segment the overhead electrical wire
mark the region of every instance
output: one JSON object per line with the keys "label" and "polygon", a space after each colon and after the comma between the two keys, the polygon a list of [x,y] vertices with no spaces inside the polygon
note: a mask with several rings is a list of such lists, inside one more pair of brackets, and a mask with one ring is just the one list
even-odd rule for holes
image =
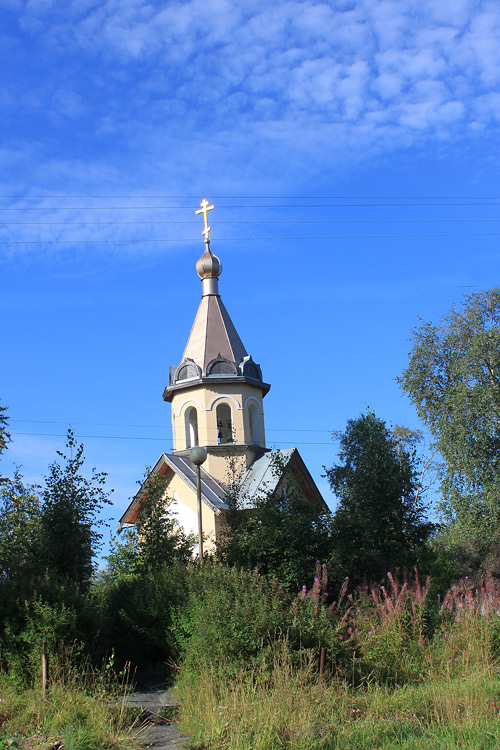
{"label": "overhead electrical wire", "polygon": [[[257,208],[272,211],[280,209],[294,209],[366,207],[371,208],[396,207],[481,206],[500,206],[500,196],[374,196],[354,197],[356,201],[377,200],[376,203],[359,202],[347,203],[290,203],[272,204],[271,200],[312,200],[316,201],[353,200],[350,196],[319,197],[315,196],[264,196],[241,196],[242,200],[267,200],[267,204],[236,204],[217,205],[221,209],[236,209]],[[341,240],[390,239],[411,239],[493,237],[500,236],[497,232],[446,232],[390,232],[363,234],[351,234],[315,235],[308,232],[300,235],[225,237],[213,237],[217,243]],[[438,218],[419,219],[380,219],[335,218],[331,219],[277,219],[218,221],[219,226],[296,225],[344,225],[407,225],[412,224],[429,225],[444,224],[463,225],[500,223],[500,218]],[[200,241],[197,237],[97,238],[16,239],[8,237],[0,240],[1,245],[50,245],[109,244],[194,243]],[[88,212],[93,211],[141,211],[192,210],[195,206],[154,205],[132,206],[101,206],[0,206],[0,211]],[[136,225],[198,225],[195,220],[183,221],[175,220],[75,221],[0,221],[0,226],[66,226],[70,227]],[[140,198],[139,196],[23,196],[29,198],[117,198],[121,197]],[[171,199],[175,196],[142,196],[144,197]],[[226,196],[225,200],[237,200],[239,196]],[[413,199],[424,202],[400,202]],[[383,202],[397,199],[397,203]],[[187,198],[179,195],[176,199]],[[438,200],[447,202],[430,202]]]}
{"label": "overhead electrical wire", "polygon": [[[338,219],[318,220],[314,219],[286,220],[217,221],[217,225],[250,225],[273,224],[377,224],[407,224],[414,223],[418,224],[433,223],[500,223],[500,218],[474,219],[462,219],[441,218],[437,219]],[[198,221],[153,221],[115,221],[93,222],[86,221],[68,222],[63,221],[55,222],[12,222],[0,221],[0,226],[104,226],[127,225],[193,225],[200,226]]]}
{"label": "overhead electrical wire", "polygon": [[[493,201],[479,201],[465,203],[459,202],[431,203],[427,202],[423,203],[328,203],[302,204],[223,204],[216,207],[220,209],[237,209],[248,208],[252,209],[303,208],[326,208],[335,207],[339,208],[360,207],[372,207],[376,208],[385,207],[431,207],[454,206],[462,207],[467,206],[500,206],[500,199]],[[192,210],[197,207],[193,205],[185,206],[160,205],[148,206],[132,206],[28,206],[22,207],[18,206],[0,207],[0,211],[71,211],[80,210],[84,211],[131,210]]]}
{"label": "overhead electrical wire", "polygon": [[[351,200],[355,199],[370,200],[397,200],[401,199],[430,200],[500,200],[500,196],[439,195],[435,196],[429,195],[370,195],[366,196],[358,195],[298,195],[265,195],[253,196],[249,195],[241,196],[236,195],[224,196],[212,196],[210,200],[330,200]],[[139,194],[130,195],[114,194],[100,195],[78,194],[60,194],[54,195],[26,194],[24,195],[0,195],[0,199],[59,199],[63,198],[72,199],[90,198],[95,199],[113,199],[117,198],[142,199],[189,200],[198,201],[200,196]]]}
{"label": "overhead electrical wire", "polygon": [[[215,238],[215,242],[236,242],[273,241],[316,240],[330,240],[337,239],[346,240],[353,239],[422,238],[499,237],[500,233],[422,233],[400,234],[375,234],[353,235],[317,235],[252,237],[252,236],[232,238]],[[112,244],[153,243],[194,243],[200,241],[199,236],[195,238],[173,238],[166,239],[162,238],[128,239],[96,239],[34,240],[0,240],[0,244],[14,245],[25,244],[61,244],[65,245],[80,244],[97,244],[101,243]]]}
{"label": "overhead electrical wire", "polygon": [[[76,435],[77,440],[84,439],[102,439],[125,440],[139,440],[156,441],[172,443],[172,439],[162,437],[140,436],[123,436],[101,435],[80,435]],[[14,436],[36,436],[65,438],[67,434],[51,433],[19,432],[11,432],[10,434]],[[330,442],[315,442],[289,441],[277,440],[278,443],[288,445],[327,445],[331,446],[336,440],[333,436]]]}
{"label": "overhead electrical wire", "polygon": [[[85,422],[44,420],[34,420],[12,419],[9,418],[9,422],[42,424],[77,425],[107,427],[126,427],[152,429],[169,429],[170,425],[153,425],[137,424],[115,423],[101,423]],[[322,432],[331,433],[336,431],[331,429],[295,428],[271,428],[267,427],[265,431],[300,432]]]}
{"label": "overhead electrical wire", "polygon": [[[290,441],[274,438],[278,443],[290,445],[294,444],[303,445],[330,445],[339,441],[342,430],[318,428],[280,428],[266,427],[266,433],[274,432],[283,433],[328,433],[331,439],[327,442],[321,441]],[[102,423],[48,420],[32,420],[12,419],[8,421],[26,424],[67,425],[72,429],[75,425],[101,427],[127,427],[147,429],[170,429],[169,425],[154,425],[111,423]],[[97,435],[80,435],[76,434],[77,439],[106,439],[129,440],[150,440],[172,443],[172,438],[161,436],[157,437],[142,435],[137,436]],[[66,434],[55,433],[20,431],[22,432],[11,432],[10,435],[29,436],[66,437]],[[426,432],[426,437],[430,440],[430,433]]]}

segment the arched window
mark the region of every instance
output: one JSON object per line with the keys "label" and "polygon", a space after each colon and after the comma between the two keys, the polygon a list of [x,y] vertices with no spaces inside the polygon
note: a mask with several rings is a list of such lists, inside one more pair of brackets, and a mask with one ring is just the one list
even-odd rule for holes
{"label": "arched window", "polygon": [[233,434],[232,415],[230,406],[226,403],[219,403],[216,409],[216,413],[218,436],[218,443],[222,444],[233,443]]}
{"label": "arched window", "polygon": [[250,427],[250,444],[259,445],[260,443],[260,420],[258,410],[255,404],[250,404],[248,412]]}
{"label": "arched window", "polygon": [[187,449],[198,445],[198,426],[197,411],[195,407],[189,407],[185,413],[186,444]]}

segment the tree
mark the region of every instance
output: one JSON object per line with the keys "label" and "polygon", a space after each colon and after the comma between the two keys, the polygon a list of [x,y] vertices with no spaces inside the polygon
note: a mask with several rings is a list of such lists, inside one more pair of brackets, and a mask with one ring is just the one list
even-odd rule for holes
{"label": "tree", "polygon": [[[275,491],[264,491],[257,497],[252,497],[250,501],[241,495],[237,481],[231,488],[228,499],[232,509],[229,515],[229,525],[227,537],[218,556],[226,563],[250,569],[258,569],[261,573],[270,574],[295,591],[312,577],[316,560],[326,560],[330,553],[330,514],[321,512],[309,502],[291,479],[285,475],[285,480],[279,482]],[[287,471],[278,457],[274,469],[280,477]]]}
{"label": "tree", "polygon": [[0,488],[0,580],[11,581],[17,587],[18,593],[29,577],[33,575],[38,565],[39,539],[40,500],[38,494],[38,488],[25,486],[19,471],[15,471],[14,480],[7,480]]}
{"label": "tree", "polygon": [[170,566],[177,561],[186,565],[191,556],[195,541],[194,535],[187,535],[177,523],[174,514],[170,511],[171,499],[166,496],[166,480],[158,475],[153,475],[148,471],[143,485],[141,505],[135,528],[124,529],[122,541],[112,540],[111,553],[107,558],[107,567],[105,575],[115,580],[133,577],[142,573],[161,569]]}
{"label": "tree", "polygon": [[[10,434],[7,429],[8,421],[7,411],[7,407],[0,404],[0,457],[9,442],[10,442],[11,438]],[[6,480],[4,478],[0,477],[0,482],[5,482]]]}
{"label": "tree", "polygon": [[417,494],[418,480],[414,457],[391,433],[384,422],[371,411],[347,422],[346,431],[340,435],[339,457],[342,463],[326,470],[331,487],[340,502],[333,518],[332,536],[338,568],[342,575],[348,575],[352,583],[382,579],[388,571],[417,564],[423,559],[427,542],[435,526],[426,520],[423,503]]}
{"label": "tree", "polygon": [[83,445],[77,445],[73,432],[69,429],[66,445],[70,452],[70,456],[57,452],[63,462],[56,461],[50,466],[43,493],[43,505],[40,518],[40,565],[54,575],[71,581],[78,586],[89,584],[93,571],[93,559],[101,546],[102,535],[97,528],[105,523],[99,517],[100,512],[105,504],[110,504],[109,493],[104,490],[106,474],[93,469],[90,479],[81,474],[84,462]]}
{"label": "tree", "polygon": [[415,404],[420,417],[430,430],[443,460],[440,474],[442,495],[441,510],[463,539],[496,533],[500,522],[500,289],[466,295],[461,309],[452,308],[438,325],[423,322],[413,333],[408,366],[398,381]]}

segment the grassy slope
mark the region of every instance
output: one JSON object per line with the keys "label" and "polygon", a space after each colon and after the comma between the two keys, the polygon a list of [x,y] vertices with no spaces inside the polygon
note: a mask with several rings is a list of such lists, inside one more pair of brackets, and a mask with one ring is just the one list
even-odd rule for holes
{"label": "grassy slope", "polygon": [[0,750],[46,749],[58,741],[64,743],[64,750],[133,750],[137,745],[130,730],[130,722],[123,703],[118,705],[96,674],[83,674],[72,668],[68,668],[64,676],[59,673],[50,686],[44,699],[39,685],[29,689],[5,675],[0,675]]}
{"label": "grassy slope", "polygon": [[500,678],[489,670],[470,674],[466,677],[435,677],[419,684],[391,688],[376,686],[353,689],[344,684],[321,685],[308,668],[294,670],[282,660],[272,671],[242,672],[230,681],[213,673],[185,678],[181,681],[183,727],[192,738],[193,746],[223,750],[272,750],[285,747],[297,750],[330,749],[341,750],[371,750],[401,748],[407,750],[469,748],[473,750],[488,750],[500,747]]}

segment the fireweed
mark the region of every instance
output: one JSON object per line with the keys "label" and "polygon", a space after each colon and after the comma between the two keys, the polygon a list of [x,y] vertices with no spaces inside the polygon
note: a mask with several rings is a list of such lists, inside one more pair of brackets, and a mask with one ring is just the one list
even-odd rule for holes
{"label": "fireweed", "polygon": [[[268,642],[273,644],[263,659],[240,660],[228,681],[226,657],[222,656],[207,669],[181,671],[179,685],[184,700],[183,721],[196,746],[226,750],[273,750],[278,748],[364,750],[399,747],[414,749],[431,746],[435,750],[494,748],[500,746],[500,682],[496,668],[500,639],[499,613],[500,591],[490,579],[476,586],[467,580],[461,581],[442,597],[431,597],[429,581],[421,583],[416,573],[412,578],[389,575],[384,586],[366,587],[346,596],[347,581],[334,602],[328,595],[327,568],[319,566],[311,589],[304,588],[290,605],[291,619]],[[318,677],[320,648],[327,648],[327,671],[321,681]]]}

